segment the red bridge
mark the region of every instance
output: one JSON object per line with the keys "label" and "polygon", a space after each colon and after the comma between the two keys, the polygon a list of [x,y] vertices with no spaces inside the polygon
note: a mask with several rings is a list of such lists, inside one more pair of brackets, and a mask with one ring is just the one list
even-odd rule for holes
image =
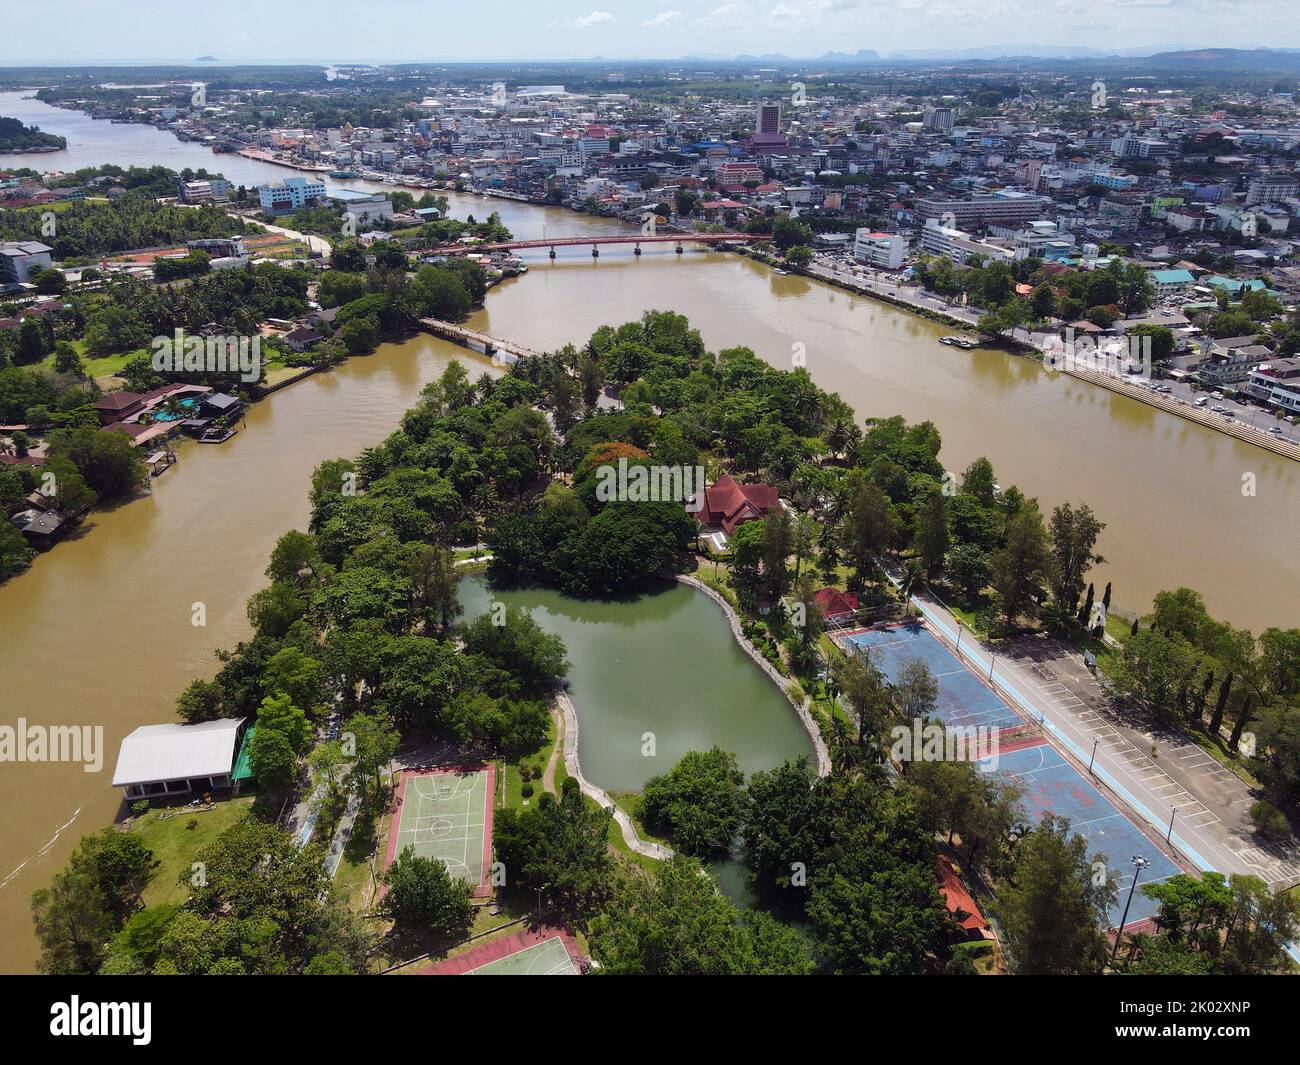
{"label": "red bridge", "polygon": [[549,248],[553,259],[556,247],[591,246],[593,257],[598,255],[598,245],[632,244],[636,254],[640,254],[640,245],[654,243],[676,243],[678,254],[683,251],[682,245],[686,242],[709,244],[740,243],[768,239],[768,235],[729,232],[704,234],[696,233],[664,234],[598,235],[489,243],[442,245],[421,253],[428,255],[456,255]]}

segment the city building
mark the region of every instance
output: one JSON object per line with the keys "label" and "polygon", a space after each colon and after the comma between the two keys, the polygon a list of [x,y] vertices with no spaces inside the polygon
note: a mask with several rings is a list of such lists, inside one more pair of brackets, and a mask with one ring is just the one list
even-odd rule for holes
{"label": "city building", "polygon": [[1300,357],[1274,358],[1253,368],[1243,390],[1249,395],[1274,407],[1294,413],[1300,413]]}
{"label": "city building", "polygon": [[327,194],[327,201],[341,207],[353,220],[356,225],[371,224],[393,218],[394,213],[392,203],[384,193],[369,193],[348,189],[337,189]]}
{"label": "city building", "polygon": [[853,252],[856,261],[867,263],[882,269],[896,270],[902,267],[907,247],[906,239],[901,235],[876,232],[866,228],[861,228],[856,231]]}
{"label": "city building", "polygon": [[979,255],[989,259],[1011,260],[1015,258],[1013,250],[1007,247],[978,240],[966,231],[940,225],[936,220],[930,219],[921,230],[921,248],[925,253],[946,257],[960,265],[965,265],[972,255]]}
{"label": "city building", "polygon": [[37,241],[19,241],[0,244],[0,284],[12,285],[28,283],[31,273],[39,269],[47,269],[52,267],[52,248]]}
{"label": "city building", "polygon": [[326,187],[323,181],[299,177],[291,177],[272,181],[258,187],[259,202],[263,210],[272,213],[279,213],[297,210],[305,206],[317,206],[326,198]]}
{"label": "city building", "polygon": [[1031,222],[1043,218],[1053,206],[1053,201],[1048,197],[1025,193],[1004,192],[991,195],[962,198],[927,197],[917,200],[916,217],[923,223],[930,220],[941,221],[954,227],[973,225],[986,225],[997,222]]}

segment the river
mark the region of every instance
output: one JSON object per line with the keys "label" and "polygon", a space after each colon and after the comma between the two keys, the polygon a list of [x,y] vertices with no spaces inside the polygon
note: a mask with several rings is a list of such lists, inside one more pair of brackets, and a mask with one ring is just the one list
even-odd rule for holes
{"label": "river", "polygon": [[[1017,484],[1048,508],[1064,500],[1087,501],[1107,524],[1096,579],[1113,581],[1117,608],[1144,611],[1156,591],[1186,583],[1203,591],[1213,613],[1258,630],[1270,624],[1295,625],[1300,592],[1300,465],[999,351],[962,352],[936,344],[945,329],[885,305],[725,254],[647,248],[643,257],[608,248],[595,263],[587,250],[570,249],[553,263],[537,254],[528,274],[495,288],[470,325],[539,348],[584,340],[596,326],[637,317],[649,307],[687,314],[712,349],[745,343],[774,365],[788,368],[797,343],[816,382],[839,393],[864,416],[897,414],[936,422],[944,438],[943,460],[956,471],[982,453],[993,461],[1002,485]],[[321,459],[354,453],[389,434],[422,386],[455,357],[469,362],[473,377],[491,365],[486,360],[423,335],[294,385],[252,408],[240,434],[222,447],[182,445],[180,465],[159,479],[151,498],[94,515],[85,533],[36,560],[31,570],[0,588],[0,721],[105,725],[105,771],[93,775],[73,766],[4,764],[0,783],[0,922],[9,931],[0,945],[0,971],[29,971],[36,953],[28,916],[28,895],[62,865],[79,836],[107,824],[119,807],[108,782],[121,738],[139,724],[168,720],[175,697],[191,678],[215,672],[214,652],[247,634],[243,601],[260,586],[269,551],[283,530],[305,524],[307,476]],[[69,138],[66,152],[0,158],[0,166],[71,170],[100,163],[208,167],[244,184],[291,172],[234,155],[217,155],[147,126],[111,124],[0,93],[0,113]],[[498,212],[517,236],[606,232],[619,223],[509,201],[452,196],[453,214]],[[207,604],[206,628],[189,625],[194,602]],[[1256,475],[1255,495],[1241,492],[1246,473]]]}

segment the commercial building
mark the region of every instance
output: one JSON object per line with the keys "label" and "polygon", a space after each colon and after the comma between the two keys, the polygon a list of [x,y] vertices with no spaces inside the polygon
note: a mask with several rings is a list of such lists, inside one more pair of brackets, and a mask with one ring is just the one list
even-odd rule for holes
{"label": "commercial building", "polygon": [[916,215],[922,223],[933,220],[955,227],[985,225],[998,222],[1030,222],[1041,219],[1048,214],[1053,204],[1051,198],[1025,193],[1008,192],[985,196],[977,196],[965,199],[928,197],[917,200]]}
{"label": "commercial building", "polygon": [[1272,406],[1294,413],[1300,413],[1300,357],[1273,358],[1255,367],[1251,372],[1244,389],[1247,394]]}
{"label": "commercial building", "polygon": [[901,235],[876,232],[866,228],[861,228],[856,231],[854,246],[854,258],[860,262],[868,263],[879,268],[892,270],[902,268],[907,246],[905,238]]}
{"label": "commercial building", "polygon": [[1265,203],[1278,203],[1295,196],[1300,192],[1300,186],[1294,174],[1266,174],[1255,177],[1249,182],[1245,203],[1247,207]]}
{"label": "commercial building", "polygon": [[326,198],[326,187],[323,181],[299,177],[291,177],[272,181],[258,187],[259,203],[263,210],[273,213],[277,213],[297,210],[305,206],[317,206]]}
{"label": "commercial building", "polygon": [[964,265],[972,255],[979,255],[989,259],[1011,260],[1016,256],[1010,248],[974,239],[967,231],[940,225],[936,220],[928,220],[921,231],[921,249],[928,254],[943,256],[960,265]]}
{"label": "commercial building", "polygon": [[382,193],[369,193],[348,189],[338,189],[328,194],[327,198],[330,203],[341,206],[357,225],[374,223],[392,218],[394,213],[391,201]]}

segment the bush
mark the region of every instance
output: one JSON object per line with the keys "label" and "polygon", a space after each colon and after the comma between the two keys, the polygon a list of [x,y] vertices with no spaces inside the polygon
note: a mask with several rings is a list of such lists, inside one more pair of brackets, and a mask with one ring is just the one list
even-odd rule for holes
{"label": "bush", "polygon": [[525,798],[530,798],[534,793],[533,785],[529,782],[525,782],[522,786],[521,791],[521,795]]}

